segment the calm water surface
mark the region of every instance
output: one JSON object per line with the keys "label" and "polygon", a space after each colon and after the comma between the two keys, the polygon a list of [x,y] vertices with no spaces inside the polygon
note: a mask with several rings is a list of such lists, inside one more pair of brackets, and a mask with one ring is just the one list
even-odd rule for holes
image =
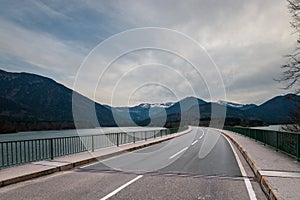
{"label": "calm water surface", "polygon": [[127,132],[136,132],[152,130],[158,130],[163,129],[165,128],[157,127],[109,127],[105,128],[99,128],[87,129],[83,129],[75,130],[77,129],[67,130],[62,130],[40,131],[36,131],[22,132],[7,134],[0,134],[0,142],[3,141],[27,140],[32,139],[54,138],[61,137],[77,136],[92,135],[97,135],[106,133]]}
{"label": "calm water surface", "polygon": [[268,125],[270,126],[255,127],[250,127],[253,129],[268,130],[276,131],[287,132],[283,130],[282,127],[284,125]]}

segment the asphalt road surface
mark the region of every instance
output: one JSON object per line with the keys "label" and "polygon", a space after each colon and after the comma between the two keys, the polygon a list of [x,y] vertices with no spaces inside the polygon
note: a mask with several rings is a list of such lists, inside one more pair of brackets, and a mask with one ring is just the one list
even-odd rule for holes
{"label": "asphalt road surface", "polygon": [[63,172],[8,186],[0,189],[0,199],[96,199],[100,200],[111,199],[267,199],[256,181],[252,172],[248,165],[238,151],[231,145],[227,139],[216,131],[211,129],[193,127],[193,130],[189,133],[171,140],[139,150],[127,153],[96,163],[69,171]]}

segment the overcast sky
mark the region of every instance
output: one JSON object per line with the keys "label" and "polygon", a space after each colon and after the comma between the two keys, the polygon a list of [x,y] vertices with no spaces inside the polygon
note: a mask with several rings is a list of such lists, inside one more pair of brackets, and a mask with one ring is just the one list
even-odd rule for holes
{"label": "overcast sky", "polygon": [[[49,77],[101,103],[117,106],[135,105],[144,102],[160,102],[173,101],[189,96],[196,96],[208,101],[226,100],[241,103],[253,103],[260,104],[273,97],[288,92],[279,88],[283,86],[272,80],[279,76],[281,71],[280,66],[286,62],[284,55],[289,54],[295,47],[296,38],[289,24],[291,20],[286,1],[282,0],[199,0],[176,1],[172,0],[142,1],[138,0],[134,1],[36,1],[32,0],[22,1],[2,0],[0,8],[0,68],[8,71],[19,72],[29,72]],[[160,33],[151,29],[135,29],[145,27],[159,27],[164,28]],[[137,45],[143,45],[144,49],[132,51]],[[193,46],[193,42],[197,43],[199,47]],[[119,55],[118,60],[111,60]],[[169,49],[161,50],[162,46]],[[108,62],[113,62],[107,67]]]}

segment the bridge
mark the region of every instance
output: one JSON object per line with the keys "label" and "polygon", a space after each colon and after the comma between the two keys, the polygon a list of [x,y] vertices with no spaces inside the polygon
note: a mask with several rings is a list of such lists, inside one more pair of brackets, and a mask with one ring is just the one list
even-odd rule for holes
{"label": "bridge", "polygon": [[[0,169],[0,193],[1,199],[124,199],[255,199],[299,199],[300,173],[300,166],[296,156],[283,154],[284,149],[277,143],[278,147],[272,148],[267,137],[250,139],[251,134],[243,133],[237,129],[242,135],[231,131],[200,127],[191,127],[174,134],[155,134],[150,138],[146,137],[142,140],[119,144],[99,149],[92,148],[90,152],[83,152],[71,155],[33,162],[18,166]],[[296,155],[300,143],[296,140]],[[287,150],[294,142],[288,142]],[[120,138],[116,141],[120,142]]]}

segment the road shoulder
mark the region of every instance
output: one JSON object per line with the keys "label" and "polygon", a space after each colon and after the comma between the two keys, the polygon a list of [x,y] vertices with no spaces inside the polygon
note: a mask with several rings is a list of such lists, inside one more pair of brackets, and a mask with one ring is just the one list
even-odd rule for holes
{"label": "road shoulder", "polygon": [[291,176],[288,177],[283,173],[283,175],[279,177],[277,172],[276,176],[265,175],[264,172],[267,171],[280,172],[291,172],[300,173],[300,164],[296,160],[291,158],[288,156],[276,151],[271,148],[253,140],[235,133],[229,131],[219,130],[220,132],[231,140],[239,150],[247,161],[252,169],[262,188],[270,200],[271,199],[287,199],[298,200],[300,195],[299,186],[300,188],[300,178]]}

